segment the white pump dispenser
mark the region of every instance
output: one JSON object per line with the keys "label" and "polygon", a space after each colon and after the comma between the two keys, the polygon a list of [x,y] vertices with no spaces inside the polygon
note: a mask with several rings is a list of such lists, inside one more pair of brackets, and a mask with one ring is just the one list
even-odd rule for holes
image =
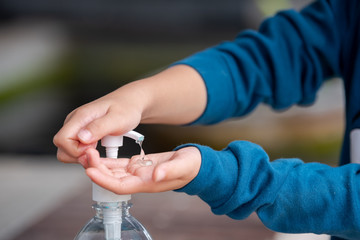
{"label": "white pump dispenser", "polygon": [[[109,135],[104,137],[101,141],[101,145],[106,148],[105,149],[106,153],[106,157],[111,158],[117,158],[118,156],[118,151],[119,147],[123,146],[123,137],[128,137],[134,139],[137,143],[141,143],[144,139],[143,135],[139,133],[134,131],[129,131],[131,132],[126,133],[123,135],[117,136],[113,136]],[[127,201],[131,199],[131,195],[118,195],[101,187],[94,183],[93,184],[93,200],[97,202],[118,202]]]}
{"label": "white pump dispenser", "polygon": [[[95,208],[96,214],[80,231],[76,236],[74,240],[153,240],[142,224],[130,214],[129,209],[131,205],[129,202],[131,195],[117,195],[93,183],[93,200],[97,202],[93,207]],[[123,144],[123,136],[134,139],[137,143],[141,144],[144,139],[144,136],[134,131],[131,131],[121,136],[107,136],[102,139],[101,143],[106,149],[106,154],[108,158],[117,158],[118,150]]]}

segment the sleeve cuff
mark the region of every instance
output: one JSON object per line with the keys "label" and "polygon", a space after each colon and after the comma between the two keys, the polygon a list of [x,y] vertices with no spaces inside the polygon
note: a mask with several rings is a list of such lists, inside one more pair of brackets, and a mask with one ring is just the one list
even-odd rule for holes
{"label": "sleeve cuff", "polygon": [[[224,201],[224,199],[229,199],[233,193],[236,186],[236,178],[238,170],[237,162],[228,155],[232,153],[213,150],[212,148],[195,144],[187,144],[177,147],[175,150],[186,147],[192,146],[198,148],[202,156],[201,166],[198,174],[192,181],[182,188],[174,190],[178,192],[184,192],[190,195],[198,195],[203,200],[211,206],[211,208],[218,208]],[[225,161],[227,162],[225,164],[221,163]]]}

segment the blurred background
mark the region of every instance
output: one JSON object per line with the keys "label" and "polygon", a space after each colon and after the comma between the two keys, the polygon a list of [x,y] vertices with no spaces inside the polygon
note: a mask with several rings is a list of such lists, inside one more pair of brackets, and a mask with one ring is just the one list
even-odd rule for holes
{"label": "blurred background", "polygon": [[[65,0],[61,1],[47,0],[0,0],[0,181],[0,240],[15,239],[71,239],[92,214],[89,182],[79,166],[57,163],[56,150],[52,143],[52,137],[60,128],[67,114],[77,107],[104,95],[129,82],[160,71],[175,61],[225,40],[231,40],[241,31],[248,28],[256,29],[263,19],[281,9],[288,8],[298,9],[312,1],[308,0],[241,0],[205,1],[175,0],[171,1],[157,0],[152,1],[134,0],[130,1],[116,0]],[[180,127],[155,125],[151,126],[139,126],[137,130],[147,136],[143,146],[146,153],[170,150],[181,143],[192,142],[204,144],[220,150],[233,140],[244,139],[259,143],[269,154],[271,159],[282,157],[299,157],[306,161],[317,161],[335,165],[339,156],[343,126],[343,95],[339,78],[325,83],[314,106],[306,108],[294,107],[283,113],[276,113],[262,105],[250,117],[227,121],[215,126],[202,126]],[[254,215],[244,223],[212,215],[207,207],[197,199],[174,193],[155,194],[144,194],[134,198],[134,211],[146,221],[155,239],[170,239],[168,234],[172,233],[171,239],[226,239],[266,239],[274,239],[273,233],[262,226]],[[124,154],[138,154],[138,146],[130,144]],[[172,221],[181,221],[175,230]],[[168,205],[160,206],[164,199],[168,200]],[[180,200],[186,207],[176,207]],[[196,221],[196,229],[191,230],[194,225],[189,220]],[[198,234],[210,230],[208,235]],[[197,213],[197,217],[189,217]]]}

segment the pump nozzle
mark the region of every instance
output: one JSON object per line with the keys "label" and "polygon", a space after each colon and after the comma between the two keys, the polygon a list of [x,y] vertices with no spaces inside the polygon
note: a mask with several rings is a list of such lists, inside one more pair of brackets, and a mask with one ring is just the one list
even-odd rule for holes
{"label": "pump nozzle", "polygon": [[123,135],[124,136],[134,139],[137,143],[144,141],[144,136],[141,134],[137,132],[133,131],[129,131],[129,132]]}
{"label": "pump nozzle", "polygon": [[123,138],[124,136],[127,137],[134,139],[137,143],[141,142],[144,140],[144,136],[141,134],[137,132],[133,131],[129,131],[123,135],[117,136],[113,136],[109,135],[104,137],[101,141],[101,145],[106,148],[106,157],[111,158],[117,158],[117,154],[118,150],[119,147],[123,146]]}

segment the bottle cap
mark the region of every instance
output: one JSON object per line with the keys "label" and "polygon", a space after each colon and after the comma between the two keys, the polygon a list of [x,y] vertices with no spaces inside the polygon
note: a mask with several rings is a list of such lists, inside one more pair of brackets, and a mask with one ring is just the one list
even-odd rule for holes
{"label": "bottle cap", "polygon": [[97,185],[98,184],[93,183],[92,190],[92,195],[93,201],[100,202],[118,202],[127,201],[131,199],[131,195],[119,195],[112,192]]}

